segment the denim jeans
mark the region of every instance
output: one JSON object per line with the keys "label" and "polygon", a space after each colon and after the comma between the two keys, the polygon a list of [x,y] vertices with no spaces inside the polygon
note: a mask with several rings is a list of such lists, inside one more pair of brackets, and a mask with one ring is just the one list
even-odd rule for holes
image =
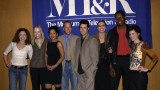
{"label": "denim jeans", "polygon": [[77,83],[78,83],[76,75],[72,69],[71,62],[65,62],[64,73],[63,71],[62,78],[62,90],[68,90],[69,82],[69,78],[71,82],[71,87],[72,89],[70,90],[77,90]]}
{"label": "denim jeans", "polygon": [[9,74],[8,72],[9,78],[9,90],[17,90],[17,83],[19,83],[19,90],[25,90],[26,88],[26,83],[28,68],[27,67],[25,68],[17,69],[19,68],[10,67],[9,70]]}

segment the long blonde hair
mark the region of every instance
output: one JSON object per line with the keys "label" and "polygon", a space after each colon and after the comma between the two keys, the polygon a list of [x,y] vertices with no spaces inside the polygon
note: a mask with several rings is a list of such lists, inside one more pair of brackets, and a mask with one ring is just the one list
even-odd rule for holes
{"label": "long blonde hair", "polygon": [[42,42],[43,41],[45,40],[44,33],[40,25],[36,25],[33,29],[33,36],[34,34],[32,41],[32,45],[34,45],[35,39],[34,31],[36,27],[37,28],[41,31],[42,38]]}

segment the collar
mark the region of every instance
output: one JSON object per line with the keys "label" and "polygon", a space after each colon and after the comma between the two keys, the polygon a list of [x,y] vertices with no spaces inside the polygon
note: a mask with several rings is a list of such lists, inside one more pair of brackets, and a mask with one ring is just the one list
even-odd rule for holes
{"label": "collar", "polygon": [[64,34],[65,39],[66,38],[70,38],[72,34],[66,35],[68,34]]}

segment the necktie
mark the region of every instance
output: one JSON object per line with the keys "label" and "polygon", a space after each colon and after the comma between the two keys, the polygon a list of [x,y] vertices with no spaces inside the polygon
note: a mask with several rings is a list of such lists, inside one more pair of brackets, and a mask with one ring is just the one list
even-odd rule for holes
{"label": "necktie", "polygon": [[70,55],[70,42],[69,37],[66,43],[66,58],[67,60],[71,60]]}

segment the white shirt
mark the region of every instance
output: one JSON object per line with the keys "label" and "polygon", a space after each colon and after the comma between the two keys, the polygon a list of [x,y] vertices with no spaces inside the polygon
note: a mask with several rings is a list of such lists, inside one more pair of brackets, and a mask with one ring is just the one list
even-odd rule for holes
{"label": "white shirt", "polygon": [[11,42],[7,48],[4,53],[4,55],[8,55],[9,52],[12,51],[11,65],[19,66],[23,66],[27,65],[27,59],[26,61],[27,55],[28,55],[30,59],[32,58],[33,50],[31,44],[27,45],[23,48],[22,49],[18,49],[16,43],[15,42]]}

